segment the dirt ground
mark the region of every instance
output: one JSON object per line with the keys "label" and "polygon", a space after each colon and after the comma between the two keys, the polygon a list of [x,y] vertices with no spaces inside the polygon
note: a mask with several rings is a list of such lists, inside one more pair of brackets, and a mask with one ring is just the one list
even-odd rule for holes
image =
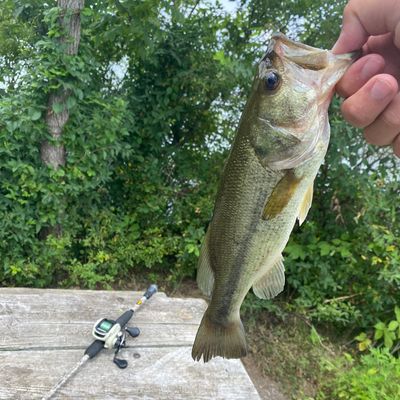
{"label": "dirt ground", "polygon": [[267,376],[260,370],[255,361],[254,356],[250,355],[242,359],[242,361],[250,377],[260,396],[262,400],[289,400],[289,398],[284,395],[281,390],[280,385],[271,378]]}

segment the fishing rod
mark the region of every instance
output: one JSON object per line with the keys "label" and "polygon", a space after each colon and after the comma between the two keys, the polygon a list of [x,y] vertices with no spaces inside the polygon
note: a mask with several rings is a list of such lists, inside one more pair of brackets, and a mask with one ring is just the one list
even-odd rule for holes
{"label": "fishing rod", "polygon": [[95,339],[86,349],[83,356],[79,362],[50,390],[46,396],[42,397],[42,400],[50,400],[61,387],[90,359],[94,358],[103,348],[116,348],[113,361],[119,368],[123,369],[127,367],[128,361],[116,357],[121,349],[126,346],[126,336],[127,332],[131,337],[136,337],[140,334],[140,330],[136,327],[132,328],[126,326],[129,321],[137,310],[158,290],[157,285],[151,284],[141,298],[137,300],[133,307],[125,312],[115,320],[104,318],[98,320],[93,327],[92,334]]}

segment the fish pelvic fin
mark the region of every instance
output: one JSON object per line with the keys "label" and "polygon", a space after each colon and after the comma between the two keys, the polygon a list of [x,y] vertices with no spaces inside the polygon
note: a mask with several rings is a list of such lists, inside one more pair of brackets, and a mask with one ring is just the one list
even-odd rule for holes
{"label": "fish pelvic fin", "polygon": [[284,272],[285,270],[283,262],[283,257],[280,255],[278,259],[275,263],[272,268],[267,271],[258,281],[253,284],[253,291],[256,296],[262,299],[270,299],[274,297],[283,291],[285,282],[285,276]]}
{"label": "fish pelvic fin", "polygon": [[305,195],[300,205],[298,218],[299,224],[300,225],[304,222],[311,207],[312,202],[313,198],[313,181],[307,190]]}
{"label": "fish pelvic fin", "polygon": [[197,283],[203,294],[210,297],[211,296],[214,284],[214,273],[211,267],[210,261],[209,250],[209,229],[206,234],[201,248],[200,255],[198,263],[197,278]]}
{"label": "fish pelvic fin", "polygon": [[240,317],[236,320],[228,323],[217,323],[211,319],[207,310],[204,315],[197,333],[192,350],[192,358],[196,361],[200,361],[202,357],[204,362],[207,362],[214,357],[219,356],[230,359],[235,358],[241,358],[247,354],[247,347],[244,330]]}

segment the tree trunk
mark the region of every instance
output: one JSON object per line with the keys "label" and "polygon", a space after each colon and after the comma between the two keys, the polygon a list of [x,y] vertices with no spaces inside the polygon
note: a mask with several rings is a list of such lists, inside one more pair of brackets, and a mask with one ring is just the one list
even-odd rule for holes
{"label": "tree trunk", "polygon": [[[63,129],[69,118],[69,114],[67,106],[67,101],[70,94],[68,90],[59,90],[50,94],[48,104],[46,118],[47,127],[52,139],[51,143],[47,141],[43,142],[40,149],[41,159],[43,163],[51,168],[57,169],[61,166],[65,166],[66,162],[66,152],[62,140]],[[61,11],[59,22],[64,33],[60,40],[61,44],[65,47],[64,52],[68,55],[77,55],[80,39],[80,13],[84,5],[84,0],[58,0],[58,6]],[[62,234],[62,226],[58,226],[43,228],[39,235],[40,239],[45,239],[49,234],[53,234],[59,238]],[[58,113],[54,113],[54,106],[57,104],[56,108],[63,110]],[[60,205],[60,214],[62,211],[62,205]]]}

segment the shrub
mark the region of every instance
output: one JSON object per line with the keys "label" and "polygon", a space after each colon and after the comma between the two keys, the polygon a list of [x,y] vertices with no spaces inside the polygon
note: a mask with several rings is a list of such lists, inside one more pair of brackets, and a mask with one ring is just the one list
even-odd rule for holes
{"label": "shrub", "polygon": [[331,364],[326,368],[334,375],[324,386],[319,394],[318,399],[342,400],[396,400],[400,398],[400,360],[390,354],[387,349],[372,349],[370,354],[363,355],[358,363],[348,354],[342,358],[340,363],[335,366]]}

